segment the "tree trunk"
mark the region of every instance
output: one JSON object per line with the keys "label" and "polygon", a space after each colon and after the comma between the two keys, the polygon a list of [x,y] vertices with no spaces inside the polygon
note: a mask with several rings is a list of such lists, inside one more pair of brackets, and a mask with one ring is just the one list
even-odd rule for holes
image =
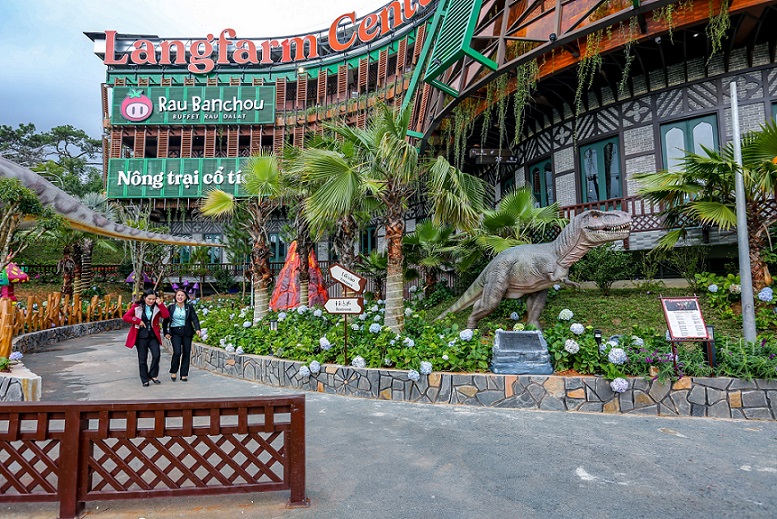
{"label": "tree trunk", "polygon": [[388,260],[386,282],[386,302],[385,323],[394,333],[400,333],[404,328],[403,265],[402,242],[404,227],[404,222],[401,215],[388,219],[386,226],[387,256]]}
{"label": "tree trunk", "polygon": [[260,238],[259,240],[255,240],[252,250],[252,275],[254,295],[254,320],[262,319],[268,314],[269,310],[270,294],[269,290],[272,279],[272,273],[269,261],[270,252],[264,239]]}
{"label": "tree trunk", "polygon": [[83,291],[82,278],[82,274],[83,268],[82,263],[83,253],[80,242],[72,245],[74,266],[73,271],[73,294],[79,294]]}
{"label": "tree trunk", "polygon": [[748,234],[749,256],[752,280],[753,284],[753,289],[756,294],[763,288],[767,286],[765,273],[767,268],[766,264],[761,257],[761,251],[764,247],[764,239],[758,229],[750,226],[758,223],[752,222],[748,222],[749,229]]}
{"label": "tree trunk", "polygon": [[341,265],[350,270],[354,270],[356,255],[354,251],[357,226],[353,216],[349,216],[339,221],[334,238],[334,246]]}
{"label": "tree trunk", "polygon": [[86,238],[82,240],[82,260],[81,285],[83,289],[87,289],[91,288],[93,275],[92,268],[92,255],[94,243],[94,240],[90,238]]}

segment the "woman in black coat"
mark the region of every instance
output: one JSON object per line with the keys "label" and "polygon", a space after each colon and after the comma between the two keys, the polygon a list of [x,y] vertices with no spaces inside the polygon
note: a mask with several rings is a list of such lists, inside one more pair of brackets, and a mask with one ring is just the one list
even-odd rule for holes
{"label": "woman in black coat", "polygon": [[169,316],[163,323],[165,336],[171,341],[173,349],[170,372],[171,380],[175,381],[180,367],[180,381],[187,381],[190,361],[192,340],[195,333],[199,336],[201,332],[199,320],[194,307],[188,300],[188,296],[185,291],[180,289],[175,291],[174,302],[168,306]]}

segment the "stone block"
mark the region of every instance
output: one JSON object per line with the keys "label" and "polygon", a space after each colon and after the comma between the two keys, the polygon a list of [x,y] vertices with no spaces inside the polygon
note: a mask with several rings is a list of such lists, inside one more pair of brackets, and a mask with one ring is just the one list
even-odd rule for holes
{"label": "stone block", "polygon": [[726,399],[727,392],[716,389],[711,388],[707,388],[706,391],[707,404],[711,406],[721,401],[725,401]]}
{"label": "stone block", "polygon": [[605,403],[603,407],[603,412],[608,414],[619,413],[620,411],[619,398],[613,398],[613,399]]}
{"label": "stone block", "polygon": [[718,378],[702,377],[693,377],[693,381],[694,385],[698,385],[723,390],[727,389],[730,384],[731,384],[732,380],[731,378],[722,377]]}
{"label": "stone block", "polygon": [[655,405],[655,401],[651,398],[649,394],[639,390],[634,390],[634,407],[639,408],[648,406]]}
{"label": "stone block", "polygon": [[547,396],[543,398],[538,407],[542,410],[562,411],[567,409],[562,399],[551,396]]}
{"label": "stone block", "polygon": [[579,388],[569,391],[568,391],[566,396],[569,398],[579,399],[584,400],[585,398],[585,391],[583,388]]}
{"label": "stone block", "polygon": [[759,389],[758,385],[757,385],[756,381],[750,381],[742,379],[733,379],[729,387],[729,391],[735,390],[748,389]]}
{"label": "stone block", "polygon": [[580,406],[584,403],[585,403],[585,400],[580,399],[576,399],[566,398],[565,401],[566,406],[568,410],[573,411],[574,411],[578,410]]}
{"label": "stone block", "polygon": [[670,382],[661,382],[657,380],[653,382],[649,392],[650,397],[656,402],[661,402],[669,394],[670,390]]}
{"label": "stone block", "polygon": [[583,388],[583,383],[581,378],[577,377],[569,377],[564,379],[565,385],[566,390],[573,390]]}
{"label": "stone block", "polygon": [[692,381],[691,377],[683,377],[673,383],[672,390],[675,391],[689,389],[692,387]]}
{"label": "stone block", "polygon": [[535,384],[531,384],[527,389],[528,392],[536,402],[540,401],[545,397],[546,393],[544,386],[539,385]]}
{"label": "stone block", "polygon": [[[676,409],[673,405],[668,405],[662,402],[658,404],[658,414],[664,416],[678,416],[679,414]],[[667,400],[667,403],[671,403],[671,400]]]}
{"label": "stone block", "polygon": [[707,416],[717,418],[731,418],[731,410],[727,401],[725,400],[721,400],[716,403],[708,407]]}
{"label": "stone block", "polygon": [[582,412],[590,412],[601,413],[603,410],[603,402],[585,402],[576,410]]}
{"label": "stone block", "polygon": [[692,404],[701,405],[706,405],[706,392],[704,387],[700,386],[694,386],[691,390],[689,394],[688,399]]}
{"label": "stone block", "polygon": [[758,379],[754,381],[756,382],[758,388],[764,390],[777,390],[777,380],[766,380]]}
{"label": "stone block", "polygon": [[493,406],[497,402],[503,400],[504,396],[503,391],[480,391],[476,396],[477,401],[484,406]]}
{"label": "stone block", "polygon": [[747,419],[772,420],[773,416],[768,408],[742,408],[741,410]]}
{"label": "stone block", "polygon": [[658,406],[656,403],[655,405],[638,408],[631,411],[630,414],[649,415],[658,415]]}
{"label": "stone block", "polygon": [[471,385],[465,385],[454,388],[457,392],[469,398],[474,396],[478,393],[478,389]]}
{"label": "stone block", "polygon": [[622,412],[628,412],[634,409],[633,396],[633,390],[628,390],[619,395],[618,399],[620,408]]}
{"label": "stone block", "polygon": [[687,401],[688,391],[681,391],[679,392],[670,394],[670,398],[672,401],[678,414],[681,416],[690,416],[691,412],[691,403]]}
{"label": "stone block", "polygon": [[556,398],[561,398],[565,395],[564,386],[564,382],[563,377],[550,377],[543,385],[547,393],[552,396]]}
{"label": "stone block", "polygon": [[742,396],[740,391],[733,391],[729,393],[729,403],[731,408],[742,408]]}
{"label": "stone block", "polygon": [[691,404],[691,412],[690,416],[697,417],[705,417],[706,405]]}
{"label": "stone block", "polygon": [[767,407],[767,403],[765,393],[762,391],[742,391],[742,403],[743,407],[748,408],[763,407]]}

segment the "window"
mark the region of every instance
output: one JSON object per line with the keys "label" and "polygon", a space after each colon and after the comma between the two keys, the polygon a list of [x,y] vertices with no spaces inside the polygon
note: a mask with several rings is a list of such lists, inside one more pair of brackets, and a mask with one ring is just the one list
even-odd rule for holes
{"label": "window", "polygon": [[531,187],[533,196],[535,200],[536,207],[544,207],[555,203],[555,195],[553,173],[552,165],[550,160],[545,160],[534,164],[529,167],[529,175],[528,182]]}
{"label": "window", "polygon": [[271,253],[270,262],[285,262],[286,258],[287,251],[287,247],[285,243],[282,239],[278,233],[274,233],[269,235],[269,244]]}
{"label": "window", "polygon": [[582,193],[583,203],[622,197],[619,142],[617,138],[612,138],[580,147]]}
{"label": "window", "polygon": [[360,253],[367,255],[373,250],[377,247],[376,228],[375,226],[371,226],[361,232],[360,239]]}
{"label": "window", "polygon": [[671,172],[675,172],[681,167],[683,159],[688,151],[701,155],[707,156],[702,147],[718,150],[718,134],[716,116],[710,115],[663,125],[660,127],[663,159],[665,168]]}
{"label": "window", "polygon": [[[210,247],[208,251],[210,263],[222,263],[222,247]],[[221,243],[222,235],[220,234],[204,234],[203,238],[206,243]]]}

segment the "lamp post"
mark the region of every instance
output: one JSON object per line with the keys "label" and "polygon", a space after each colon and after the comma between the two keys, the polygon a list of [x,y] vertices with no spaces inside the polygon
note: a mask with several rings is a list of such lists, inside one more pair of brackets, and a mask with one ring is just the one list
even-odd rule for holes
{"label": "lamp post", "polygon": [[602,334],[601,330],[597,329],[595,330],[594,331],[594,338],[597,344],[597,346],[601,347],[602,343]]}
{"label": "lamp post", "polygon": [[270,330],[274,332],[278,330],[278,321],[276,320],[270,320],[269,322],[270,326]]}

